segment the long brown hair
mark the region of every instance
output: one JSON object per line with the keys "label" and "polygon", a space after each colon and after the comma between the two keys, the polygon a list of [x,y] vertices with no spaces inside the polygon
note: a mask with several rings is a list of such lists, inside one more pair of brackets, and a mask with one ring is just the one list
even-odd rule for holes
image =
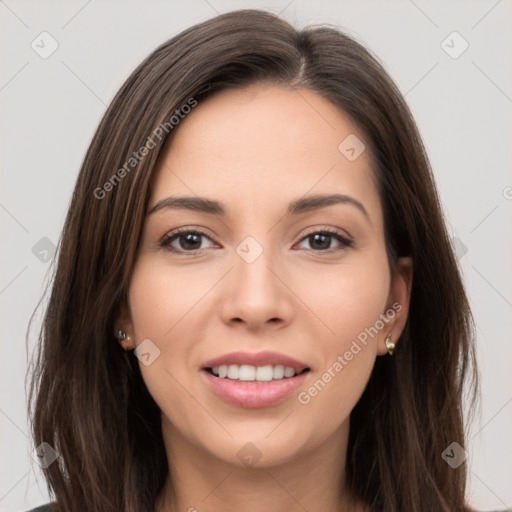
{"label": "long brown hair", "polygon": [[56,499],[56,511],[151,512],[169,472],[161,430],[161,413],[142,380],[137,358],[122,349],[114,336],[114,321],[120,301],[125,300],[148,204],[152,174],[165,143],[173,141],[169,119],[185,105],[200,102],[221,89],[242,87],[263,81],[281,86],[316,91],[350,117],[365,135],[373,161],[383,208],[387,249],[392,269],[400,256],[412,256],[414,271],[409,318],[393,357],[379,357],[364,393],[352,412],[347,460],[348,486],[376,512],[465,511],[466,464],[453,469],[441,455],[454,440],[464,447],[464,392],[469,383],[471,404],[477,397],[478,384],[473,345],[473,322],[454,254],[446,229],[428,158],[410,111],[401,94],[375,56],[361,44],[334,27],[320,26],[298,30],[272,13],[258,10],[243,10],[226,13],[192,27],[156,48],[130,75],[109,106],[93,138],[81,168],[58,247],[57,265],[39,337],[39,349],[29,368],[32,378],[28,397],[35,447],[46,441],[60,456],[44,470],[50,495]]}

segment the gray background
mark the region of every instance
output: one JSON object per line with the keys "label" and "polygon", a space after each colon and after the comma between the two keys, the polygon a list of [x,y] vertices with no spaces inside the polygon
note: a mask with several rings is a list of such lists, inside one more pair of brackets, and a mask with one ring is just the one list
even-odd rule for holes
{"label": "gray background", "polygon": [[[108,103],[134,67],[158,45],[187,27],[223,12],[243,7],[267,8],[299,26],[311,23],[333,23],[365,43],[378,55],[406,97],[416,119],[431,158],[451,235],[456,237],[461,266],[477,324],[479,360],[482,380],[482,401],[467,446],[470,475],[470,503],[482,510],[512,507],[512,385],[510,332],[512,327],[512,229],[511,121],[512,101],[512,0],[431,2],[423,0],[381,1],[314,1],[286,0],[278,2],[202,0],[174,2],[154,1],[71,1],[61,2],[0,0],[2,65],[0,81],[1,125],[1,169],[0,224],[2,232],[0,290],[2,356],[0,360],[0,511],[20,511],[47,501],[46,489],[38,468],[31,460],[24,382],[28,359],[24,343],[28,320],[47,282],[52,246],[57,242],[79,167],[94,131]],[[50,49],[50,39],[40,40],[45,30],[58,42],[58,49],[45,60],[30,46],[34,40],[39,52]],[[449,35],[457,30],[470,47],[455,59],[465,42]],[[39,325],[37,321],[29,339],[33,348]]]}

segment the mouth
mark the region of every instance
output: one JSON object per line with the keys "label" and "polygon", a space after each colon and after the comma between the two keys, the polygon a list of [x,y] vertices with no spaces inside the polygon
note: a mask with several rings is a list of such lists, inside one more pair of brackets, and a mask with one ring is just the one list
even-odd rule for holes
{"label": "mouth", "polygon": [[309,366],[297,360],[284,355],[270,352],[252,353],[242,352],[225,355],[207,362],[200,369],[200,373],[208,389],[217,397],[229,404],[245,408],[260,408],[274,406],[291,397],[305,382],[312,370]]}

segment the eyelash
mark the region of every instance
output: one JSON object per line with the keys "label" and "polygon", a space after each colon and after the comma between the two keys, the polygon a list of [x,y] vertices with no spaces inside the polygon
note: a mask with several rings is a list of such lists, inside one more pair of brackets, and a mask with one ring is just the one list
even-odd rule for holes
{"label": "eyelash", "polygon": [[[177,254],[186,255],[195,255],[205,250],[206,249],[199,249],[195,251],[185,251],[172,248],[170,244],[181,236],[188,234],[192,234],[205,237],[213,241],[211,237],[200,231],[187,228],[179,228],[170,233],[165,235],[160,242],[160,247]],[[349,248],[353,246],[353,241],[342,235],[338,231],[328,228],[322,228],[306,234],[299,242],[300,242],[314,235],[319,234],[332,236],[335,239],[340,243],[342,247],[337,249],[326,249],[322,250],[306,249],[306,250],[322,254],[337,252],[346,248]]]}

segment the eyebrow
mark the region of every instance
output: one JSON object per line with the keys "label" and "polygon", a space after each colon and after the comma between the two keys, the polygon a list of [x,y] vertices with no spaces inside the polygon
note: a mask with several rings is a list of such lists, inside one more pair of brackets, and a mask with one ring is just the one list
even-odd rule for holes
{"label": "eyebrow", "polygon": [[[333,194],[329,195],[314,195],[300,198],[289,203],[286,215],[291,216],[313,211],[333,205],[338,204],[345,204],[353,206],[359,210],[367,219],[371,223],[369,215],[363,204],[353,197],[341,194]],[[176,209],[183,209],[201,212],[215,215],[226,216],[226,210],[221,202],[203,197],[184,197],[170,196],[159,201],[151,208],[148,214],[152,214],[165,208]]]}

